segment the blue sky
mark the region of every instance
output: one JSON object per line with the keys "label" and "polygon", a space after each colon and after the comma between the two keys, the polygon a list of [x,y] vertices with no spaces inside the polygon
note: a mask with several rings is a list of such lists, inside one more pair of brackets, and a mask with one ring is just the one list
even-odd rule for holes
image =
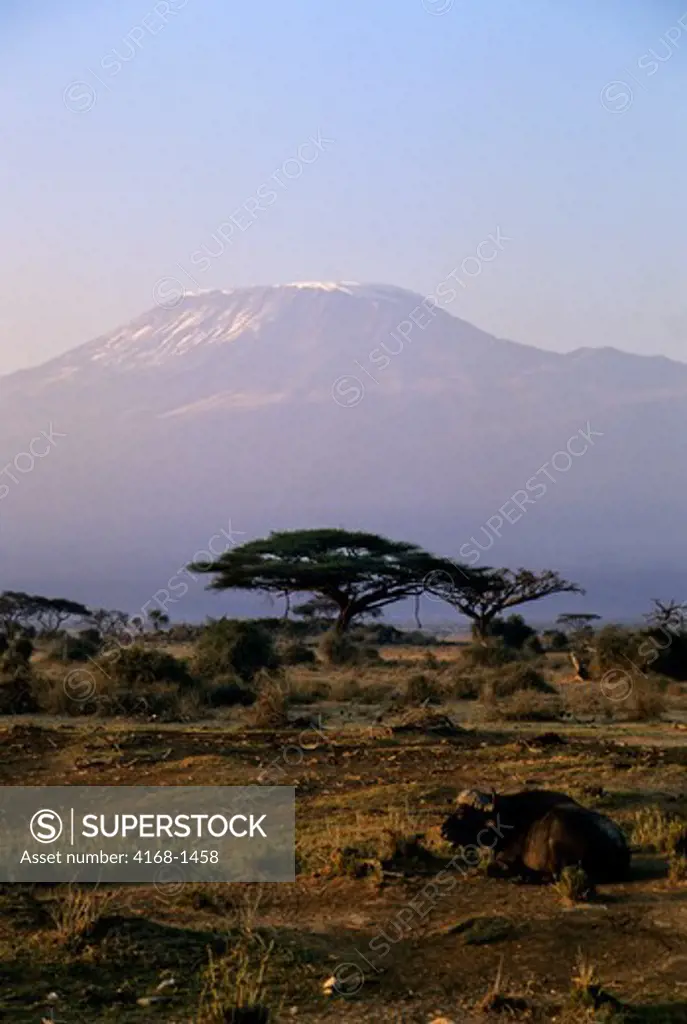
{"label": "blue sky", "polygon": [[321,279],[387,282],[428,293],[498,228],[512,241],[461,292],[451,311],[499,335],[562,351],[585,345],[614,345],[628,350],[686,359],[685,135],[687,82],[687,0],[349,0],[345,3],[304,0],[119,0],[97,4],[68,0],[49,7],[37,0],[0,0],[2,189],[0,373],[36,363],[116,326],[151,306],[156,281],[181,272],[222,223],[250,199],[317,133],[329,141],[295,177],[276,187],[277,198],[232,236],[231,244],[196,278],[203,288]]}

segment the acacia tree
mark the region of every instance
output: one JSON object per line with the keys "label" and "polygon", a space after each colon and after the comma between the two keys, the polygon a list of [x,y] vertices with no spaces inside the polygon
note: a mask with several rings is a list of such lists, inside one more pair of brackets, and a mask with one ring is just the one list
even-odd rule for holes
{"label": "acacia tree", "polygon": [[472,621],[474,638],[480,643],[487,643],[493,621],[508,609],[559,593],[585,593],[579,586],[564,579],[557,572],[546,570],[538,573],[521,568],[515,571],[507,569],[486,569],[468,579],[461,568],[459,577],[445,571],[427,580],[426,589],[431,593],[443,599]]}
{"label": "acacia tree", "polygon": [[160,633],[165,626],[169,625],[170,620],[168,615],[159,609],[153,609],[148,612],[148,618],[152,624],[155,633]]}
{"label": "acacia tree", "polygon": [[[323,528],[306,530],[273,532],[266,538],[249,542],[228,550],[212,563],[195,563],[188,567],[190,571],[211,573],[215,578],[208,589],[221,590],[232,589],[280,594],[312,594],[332,602],[336,609],[335,630],[344,633],[355,619],[403,599],[422,593],[426,574],[445,568],[445,562],[411,543],[394,541],[373,533],[348,531],[341,529]],[[471,570],[466,570],[466,578],[471,578]]]}
{"label": "acacia tree", "polygon": [[102,636],[113,636],[124,630],[129,622],[129,615],[123,611],[100,608],[91,612],[90,619]]}
{"label": "acacia tree", "polygon": [[81,603],[62,598],[51,598],[14,591],[5,591],[0,596],[0,624],[6,633],[14,633],[18,629],[35,629],[48,634],[56,632],[71,618],[85,619],[90,617],[89,609]]}
{"label": "acacia tree", "polygon": [[90,611],[85,605],[68,599],[58,598],[52,599],[38,597],[35,618],[40,628],[46,633],[54,633],[59,631],[65,622],[74,618],[84,620],[90,618]]}
{"label": "acacia tree", "polygon": [[556,624],[564,631],[568,631],[573,634],[582,632],[586,635],[591,635],[593,632],[593,623],[601,619],[600,615],[593,613],[565,613],[557,615]]}

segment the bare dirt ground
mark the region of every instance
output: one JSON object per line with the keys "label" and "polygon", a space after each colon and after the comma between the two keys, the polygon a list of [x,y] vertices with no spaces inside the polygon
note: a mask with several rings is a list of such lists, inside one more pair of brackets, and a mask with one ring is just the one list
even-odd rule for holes
{"label": "bare dirt ground", "polygon": [[[678,723],[553,726],[562,741],[539,749],[534,738],[552,726],[491,724],[442,735],[422,726],[397,731],[374,721],[349,721],[329,706],[321,733],[300,725],[273,733],[234,725],[162,726],[80,719],[31,723],[17,718],[0,721],[0,782],[7,785],[242,785],[255,783],[268,766],[279,765],[279,783],[297,786],[299,875],[295,884],[248,886],[187,886],[174,894],[136,886],[95,893],[88,928],[67,920],[69,893],[60,887],[0,887],[0,1020],[85,1022],[194,1021],[207,957],[244,948],[248,959],[266,957],[267,996],[276,1020],[427,1023],[441,1016],[455,1022],[481,1019],[475,1009],[501,971],[501,992],[520,1001],[505,1004],[499,1019],[587,1021],[605,1019],[591,1010],[570,1008],[571,978],[581,958],[594,967],[603,989],[632,1010],[628,1020],[687,1021],[687,883],[668,879],[667,861],[645,837],[634,855],[633,878],[624,884],[602,887],[593,902],[566,906],[555,889],[490,879],[477,869],[457,872],[452,888],[433,886],[443,862],[438,829],[460,788],[477,784],[503,790],[535,785],[565,790],[631,828],[642,807],[687,818],[687,743]],[[341,868],[340,850],[350,847],[370,849],[383,835],[418,832],[434,855],[430,864],[407,860],[360,878]],[[344,995],[325,996],[322,985],[336,971]]]}

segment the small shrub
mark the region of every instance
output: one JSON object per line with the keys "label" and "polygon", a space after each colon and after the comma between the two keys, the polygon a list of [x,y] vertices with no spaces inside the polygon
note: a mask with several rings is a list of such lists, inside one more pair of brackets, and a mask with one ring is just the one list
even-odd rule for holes
{"label": "small shrub", "polygon": [[358,664],[361,660],[360,648],[345,633],[341,633],[336,630],[330,630],[322,636],[320,643],[320,651],[323,657],[329,664],[336,665]]}
{"label": "small shrub", "polygon": [[578,1024],[600,1022],[616,1022],[620,1024],[626,1020],[623,1004],[611,994],[603,989],[593,964],[579,951],[573,976],[569,1002],[561,1019],[566,1024]]}
{"label": "small shrub", "polygon": [[329,697],[330,693],[330,687],[327,682],[309,673],[305,674],[287,673],[286,678],[287,682],[289,699],[292,704],[311,704]]}
{"label": "small shrub", "polygon": [[236,706],[250,706],[255,702],[256,696],[254,690],[250,688],[237,677],[227,676],[216,679],[213,685],[206,690],[206,699],[209,706],[214,708]]}
{"label": "small shrub", "polygon": [[313,649],[301,641],[294,641],[286,646],[281,653],[281,659],[284,665],[288,666],[305,665],[313,665],[317,663],[317,658]]}
{"label": "small shrub", "polygon": [[276,680],[266,678],[262,682],[258,690],[257,696],[251,710],[251,723],[259,729],[274,729],[285,728],[289,725],[288,713],[289,701],[284,686]]}
{"label": "small shrub", "polygon": [[42,710],[35,694],[36,676],[29,666],[20,665],[9,670],[5,669],[0,676],[0,714],[26,714],[35,713]]}
{"label": "small shrub", "polygon": [[217,959],[209,951],[209,962],[202,975],[202,987],[197,1015],[195,1024],[269,1024],[272,1015],[266,1004],[266,993],[265,976],[271,959],[274,943],[267,946],[256,936],[243,938],[239,943],[233,944],[224,956]]}
{"label": "small shrub", "polygon": [[462,661],[467,666],[477,668],[494,668],[501,667],[517,659],[517,652],[512,648],[507,646],[501,637],[496,637],[483,644],[477,643],[471,643],[462,650]]}
{"label": "small shrub", "polygon": [[356,676],[341,674],[332,680],[329,685],[329,699],[339,702],[346,702],[359,700],[361,696],[362,690],[359,680]]}
{"label": "small shrub", "polygon": [[[410,635],[389,624],[381,623],[376,623],[365,627],[363,634],[363,639],[367,642],[372,644],[381,645],[407,644],[417,642],[407,638]],[[424,634],[422,643],[429,642],[424,640]]]}
{"label": "small shrub", "polygon": [[561,715],[561,704],[559,700],[533,690],[525,689],[514,693],[500,702],[498,708],[501,717],[507,721],[523,721],[542,722],[559,720]]}
{"label": "small shrub", "polygon": [[557,629],[545,631],[542,635],[543,644],[545,649],[552,652],[561,652],[569,650],[569,639],[564,631]]}
{"label": "small shrub", "polygon": [[252,681],[255,675],[262,670],[274,670],[280,665],[275,649],[273,636],[259,622],[223,619],[209,622],[202,632],[196,646],[195,667],[199,674],[210,679],[228,674],[237,675],[246,682]]}
{"label": "small shrub", "polygon": [[537,653],[541,653],[541,644],[539,643],[536,630],[527,624],[522,616],[518,614],[513,614],[505,619],[496,618],[492,623],[489,629],[489,635],[494,638],[500,638],[507,647],[519,650],[525,646],[526,642],[530,642],[530,644]]}
{"label": "small shrub", "polygon": [[446,668],[440,677],[441,687],[446,698],[461,700],[475,700],[479,698],[483,684],[490,678],[490,670],[468,669],[459,664]]}
{"label": "small shrub", "polygon": [[557,694],[557,689],[546,682],[542,673],[533,666],[525,663],[515,663],[506,666],[499,672],[494,680],[494,689],[496,697],[507,697],[524,690],[530,690],[545,694]]}
{"label": "small shrub", "polygon": [[[436,644],[436,637],[420,630],[410,630],[406,632],[400,632],[400,638],[398,642],[406,645],[426,647]],[[378,644],[385,641],[377,640]]]}
{"label": "small shrub", "polygon": [[93,889],[79,889],[70,887],[65,892],[59,893],[56,899],[48,909],[56,930],[58,939],[69,947],[77,947],[85,940],[114,898],[114,894],[103,894]]}
{"label": "small shrub", "polygon": [[66,633],[61,637],[57,638],[50,644],[49,651],[54,658],[63,662],[69,662],[74,661],[81,662],[97,658],[103,644],[97,630],[88,630],[76,635]]}
{"label": "small shrub", "polygon": [[99,713],[145,719],[154,718],[164,722],[188,721],[198,717],[201,706],[199,695],[191,691],[182,691],[174,684],[158,682],[145,684],[134,689],[122,688],[109,695],[98,704]]}
{"label": "small shrub", "polygon": [[601,675],[617,667],[626,667],[628,663],[642,665],[645,660],[639,653],[643,638],[642,632],[610,623],[595,634],[593,642],[594,656],[593,660],[595,674]]}
{"label": "small shrub", "polygon": [[668,814],[657,806],[641,807],[635,812],[630,824],[631,839],[632,843],[646,850],[664,854],[670,854],[680,849],[679,845],[687,827],[687,821],[672,814]]}
{"label": "small shrub", "polygon": [[438,683],[430,678],[424,673],[417,673],[410,676],[405,685],[402,699],[404,704],[414,706],[431,703],[432,704],[440,703],[441,699],[440,689]]}
{"label": "small shrub", "polygon": [[451,685],[447,695],[459,700],[477,700],[481,692],[481,684],[478,677],[462,674],[455,677]]}
{"label": "small shrub", "polygon": [[569,866],[564,868],[558,880],[553,887],[566,905],[589,901],[595,893],[594,886],[582,868],[578,866]]}
{"label": "small shrub", "polygon": [[687,856],[673,853],[669,860],[669,880],[674,884],[685,882],[687,881]]}
{"label": "small shrub", "polygon": [[0,650],[0,677],[4,677],[9,681],[13,681],[18,672],[21,676],[30,674],[30,663],[34,650],[34,646],[30,637],[25,634],[19,633],[10,637],[3,636],[3,640]]}
{"label": "small shrub", "polygon": [[84,671],[81,677],[69,672],[56,678],[53,676],[40,674],[34,670],[31,674],[31,689],[37,708],[41,713],[51,715],[66,715],[74,717],[93,715],[96,710],[96,702],[90,698],[95,696],[95,688],[91,684],[91,679],[95,680],[95,674]]}
{"label": "small shrub", "polygon": [[628,698],[624,709],[630,721],[649,721],[657,719],[666,711],[666,701],[657,684],[653,684],[651,679],[638,678],[634,680],[631,692]]}
{"label": "small shrub", "polygon": [[103,658],[103,669],[119,683],[127,687],[134,687],[161,682],[174,683],[182,687],[191,686],[194,681],[185,662],[166,652],[146,648],[139,644],[135,644],[127,648],[121,648],[116,651],[114,656]]}
{"label": "small shrub", "polygon": [[186,623],[175,623],[168,628],[166,636],[170,643],[186,643],[193,642],[198,639],[204,626]]}

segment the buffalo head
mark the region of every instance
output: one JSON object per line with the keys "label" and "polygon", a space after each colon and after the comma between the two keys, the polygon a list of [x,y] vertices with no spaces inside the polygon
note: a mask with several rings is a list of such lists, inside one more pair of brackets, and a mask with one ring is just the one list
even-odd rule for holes
{"label": "buffalo head", "polygon": [[442,826],[441,833],[444,838],[455,846],[469,846],[477,844],[477,836],[485,827],[495,808],[496,795],[492,790],[491,794],[475,790],[464,790],[458,796],[455,810],[445,821]]}

